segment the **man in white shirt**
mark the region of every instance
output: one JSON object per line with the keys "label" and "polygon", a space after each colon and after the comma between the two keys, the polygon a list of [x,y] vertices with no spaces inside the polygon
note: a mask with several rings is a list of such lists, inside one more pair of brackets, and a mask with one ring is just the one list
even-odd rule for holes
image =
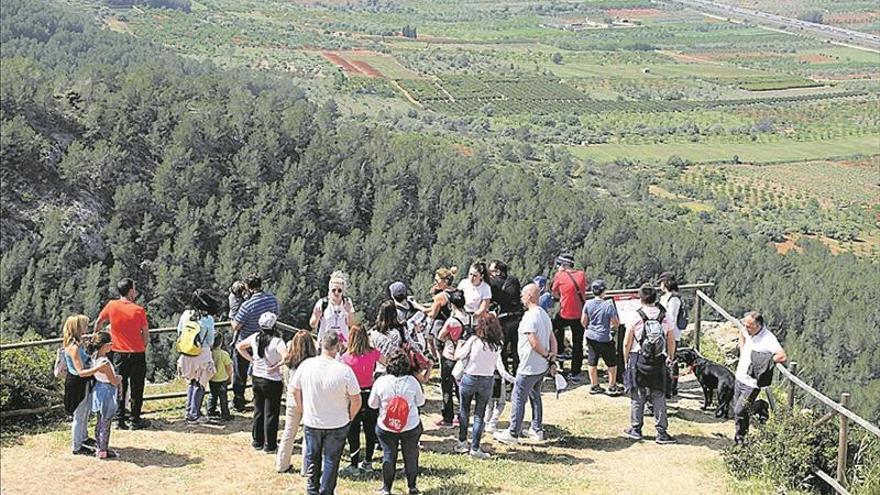
{"label": "man in white shirt", "polygon": [[762,353],[771,355],[772,362],[768,363],[769,368],[768,372],[772,374],[772,364],[777,363],[784,363],[787,359],[787,355],[775,336],[765,325],[764,317],[754,310],[745,314],[742,321],[745,330],[740,330],[739,340],[740,356],[735,375],[736,379],[735,384],[733,401],[734,407],[735,431],[734,441],[738,444],[743,443],[748,432],[751,409],[751,405],[760,391],[758,380],[750,371],[753,363],[753,353]]}
{"label": "man in white shirt", "polygon": [[302,415],[306,445],[305,466],[307,478],[307,495],[332,495],[335,489],[339,464],[351,421],[361,408],[360,388],[352,368],[336,360],[339,344],[339,335],[335,332],[327,332],[320,342],[322,353],[301,363],[292,379],[297,409]]}
{"label": "man in white shirt", "polygon": [[507,444],[517,444],[522,425],[526,400],[531,403],[532,413],[532,422],[528,435],[533,440],[543,440],[541,387],[545,376],[554,360],[557,352],[557,342],[553,332],[552,322],[546,312],[538,304],[539,290],[536,284],[528,284],[521,291],[522,304],[527,308],[519,325],[518,354],[520,359],[511,400],[512,410],[509,430],[498,431],[492,435],[497,441]]}
{"label": "man in white shirt", "polygon": [[[676,348],[680,347],[681,336],[684,329],[678,326],[679,315],[682,307],[682,300],[679,291],[679,285],[675,275],[671,272],[665,272],[659,276],[660,287],[663,294],[660,298],[660,304],[666,310],[667,314],[674,325],[674,329]],[[679,376],[678,363],[674,361],[674,356],[670,367],[671,377],[671,389],[667,391],[667,398],[671,398],[678,395],[678,384]]]}

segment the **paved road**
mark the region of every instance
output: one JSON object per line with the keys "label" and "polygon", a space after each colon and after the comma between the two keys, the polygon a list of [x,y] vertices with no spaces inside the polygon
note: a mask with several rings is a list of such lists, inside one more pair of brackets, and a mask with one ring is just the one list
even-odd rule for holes
{"label": "paved road", "polygon": [[742,18],[757,24],[784,29],[790,33],[808,35],[866,48],[876,51],[880,51],[880,36],[870,34],[822,24],[818,24],[773,14],[707,0],[671,0],[671,3],[678,3],[702,12],[729,17]]}

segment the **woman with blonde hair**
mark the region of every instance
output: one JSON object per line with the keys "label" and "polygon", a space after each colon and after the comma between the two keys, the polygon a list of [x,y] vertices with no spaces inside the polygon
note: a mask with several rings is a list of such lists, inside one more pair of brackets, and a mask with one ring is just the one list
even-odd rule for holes
{"label": "woman with blonde hair", "polygon": [[91,359],[86,349],[87,340],[85,336],[89,322],[88,317],[82,314],[69,316],[66,320],[63,327],[63,335],[64,357],[67,370],[64,391],[64,401],[65,411],[73,417],[72,430],[72,454],[77,455],[93,455],[97,442],[93,439],[88,438],[88,421],[91,410],[91,378],[96,372],[106,369],[108,364],[104,362],[101,366],[91,367]]}
{"label": "woman with blonde hair", "polygon": [[[383,355],[370,345],[369,335],[365,328],[355,325],[351,330],[347,352],[341,358],[342,362],[351,367],[354,372],[361,390],[362,401],[360,410],[351,421],[348,437],[350,456],[350,466],[343,470],[345,474],[354,475],[360,471],[373,472],[372,460],[375,447],[378,442],[375,430],[379,410],[369,407],[369,398],[378,364]],[[361,464],[360,437],[361,427],[363,427],[366,442],[363,460]]]}
{"label": "woman with blonde hair", "polygon": [[335,331],[339,336],[339,340],[343,347],[346,345],[349,335],[349,330],[354,322],[354,309],[351,299],[344,295],[348,287],[348,277],[344,272],[337,270],[332,273],[328,285],[328,295],[317,301],[310,319],[310,326],[317,331],[317,337],[319,342],[328,331]]}
{"label": "woman with blonde hair", "polygon": [[314,340],[309,331],[299,330],[288,344],[288,350],[284,362],[287,368],[286,379],[287,383],[286,392],[286,408],[285,427],[278,448],[276,460],[276,471],[280,473],[285,472],[292,472],[292,466],[290,461],[292,454],[294,441],[302,418],[302,413],[297,411],[294,390],[292,386],[293,377],[299,365],[307,359],[318,355]]}

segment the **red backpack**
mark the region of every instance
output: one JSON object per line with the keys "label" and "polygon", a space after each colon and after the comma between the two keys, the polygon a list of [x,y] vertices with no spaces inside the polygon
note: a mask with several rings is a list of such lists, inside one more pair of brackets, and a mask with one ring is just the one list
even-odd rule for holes
{"label": "red backpack", "polygon": [[400,394],[400,387],[401,381],[398,377],[395,386],[395,394],[388,403],[383,421],[384,426],[394,433],[401,433],[407,424],[410,407],[405,397]]}

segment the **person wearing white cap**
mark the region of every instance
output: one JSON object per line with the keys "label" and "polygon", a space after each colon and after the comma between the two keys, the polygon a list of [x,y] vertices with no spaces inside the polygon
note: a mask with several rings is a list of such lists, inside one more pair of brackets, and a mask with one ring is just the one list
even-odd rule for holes
{"label": "person wearing white cap", "polygon": [[252,445],[255,450],[262,450],[273,455],[277,449],[277,434],[279,421],[280,403],[283,387],[281,367],[284,363],[286,355],[286,345],[276,332],[277,315],[270,312],[260,314],[259,321],[260,332],[252,335],[236,345],[237,352],[252,365],[254,411],[252,433]]}

